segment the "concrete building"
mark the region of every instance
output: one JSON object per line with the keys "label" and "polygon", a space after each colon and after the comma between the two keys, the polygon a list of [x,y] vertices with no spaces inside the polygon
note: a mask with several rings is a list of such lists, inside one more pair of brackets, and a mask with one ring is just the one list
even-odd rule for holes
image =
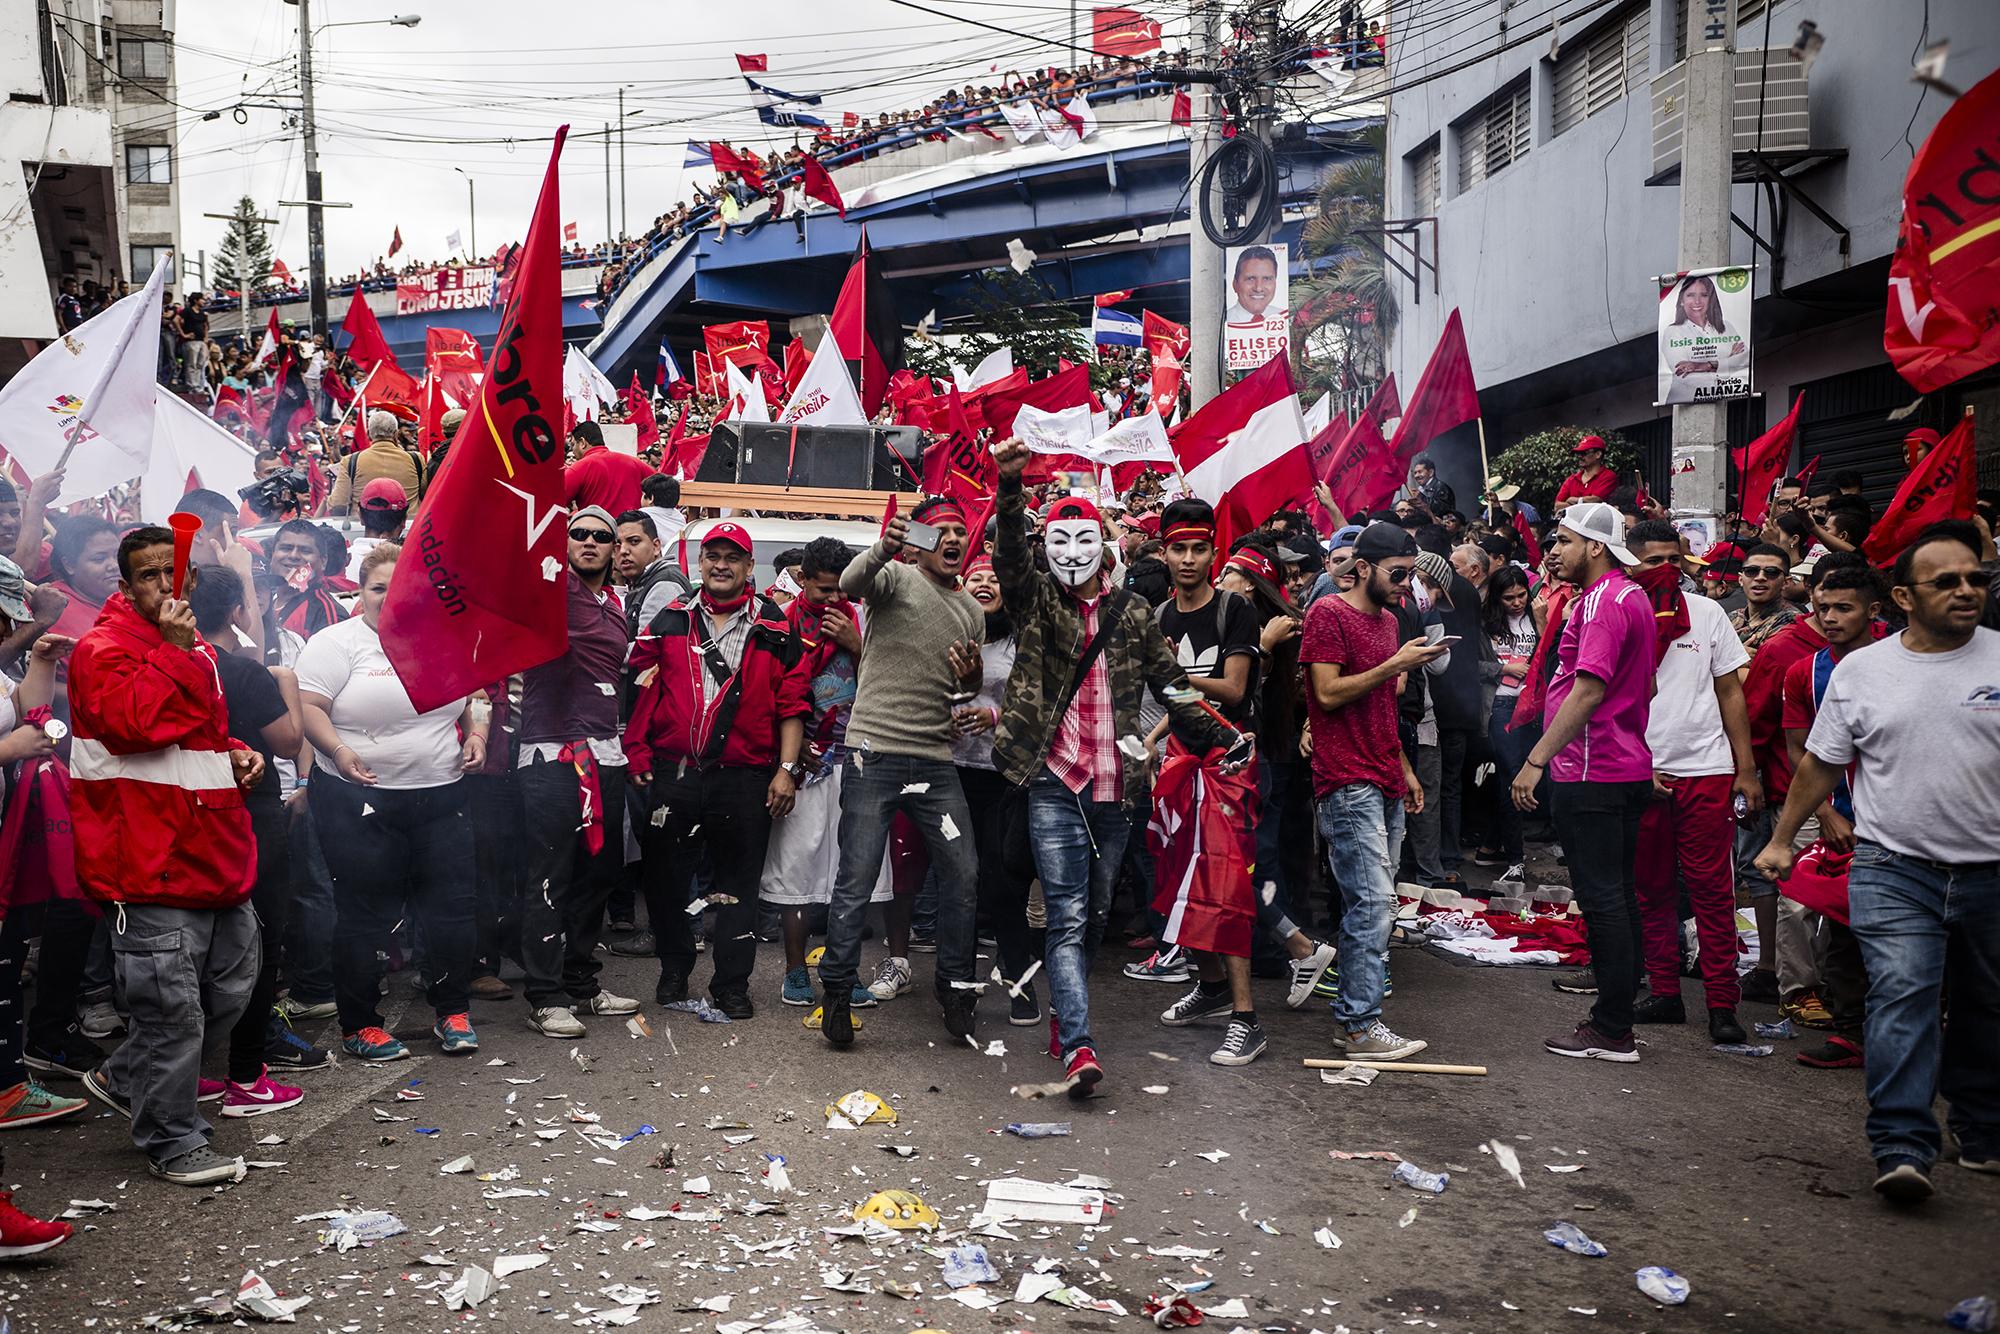
{"label": "concrete building", "polygon": [[[1655,407],[1657,276],[1678,270],[1679,65],[1686,53],[1687,0],[1517,0],[1444,6],[1396,0],[1389,21],[1388,217],[1416,221],[1428,268],[1399,287],[1400,321],[1389,360],[1407,397],[1453,307],[1462,313],[1492,453],[1534,431],[1564,425],[1618,429],[1643,449],[1647,482],[1660,492],[1671,472],[1671,408]],[[1904,473],[1899,443],[1910,427],[1954,422],[1968,403],[1979,406],[1983,474],[2000,465],[2000,376],[1980,375],[1928,397],[1911,418],[1890,420],[1918,396],[1890,367],[1882,347],[1887,274],[1907,165],[1946,103],[1910,78],[1912,47],[1949,38],[1949,81],[1966,89],[2000,65],[2000,6],[1987,0],[1738,0],[1733,264],[1756,264],[1752,326],[1756,397],[1733,404],[1729,435],[1738,444],[1778,422],[1803,393],[1796,462],[1822,453],[1824,470],[1859,469],[1872,499],[1885,500]],[[1477,436],[1466,427],[1440,446],[1447,477],[1468,509],[1477,493]],[[1808,67],[1787,53],[1809,18],[1825,42]]]}
{"label": "concrete building", "polygon": [[0,0],[0,78],[7,99],[0,103],[0,253],[0,378],[15,370],[58,331],[52,300],[63,277],[112,286],[142,283],[160,257],[178,245],[178,170],[171,4],[156,0]]}

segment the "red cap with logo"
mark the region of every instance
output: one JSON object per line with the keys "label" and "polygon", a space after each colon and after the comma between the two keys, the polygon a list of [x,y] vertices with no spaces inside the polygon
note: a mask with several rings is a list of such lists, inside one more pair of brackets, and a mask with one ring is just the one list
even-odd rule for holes
{"label": "red cap with logo", "polygon": [[701,545],[705,547],[713,543],[726,542],[736,546],[745,553],[754,554],[754,544],[747,530],[741,525],[732,521],[724,521],[713,526],[702,536]]}

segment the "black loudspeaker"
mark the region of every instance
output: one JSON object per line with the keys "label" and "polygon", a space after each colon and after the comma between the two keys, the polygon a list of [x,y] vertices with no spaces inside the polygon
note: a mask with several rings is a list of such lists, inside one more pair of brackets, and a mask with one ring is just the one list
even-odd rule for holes
{"label": "black loudspeaker", "polygon": [[[826,427],[803,426],[795,428],[778,424],[739,423],[740,447],[732,440],[732,474],[719,475],[712,480],[734,480],[740,484],[845,489],[909,490],[918,488],[921,464],[921,434],[916,428]],[[700,480],[711,480],[706,458]],[[711,444],[710,459],[714,458],[719,434]]]}
{"label": "black loudspeaker", "polygon": [[923,442],[921,429],[910,426],[891,426],[876,429],[871,486],[875,491],[921,491]]}
{"label": "black loudspeaker", "polygon": [[737,480],[739,447],[737,435],[738,424],[717,422],[711,429],[709,443],[695,480],[706,483],[729,483]]}

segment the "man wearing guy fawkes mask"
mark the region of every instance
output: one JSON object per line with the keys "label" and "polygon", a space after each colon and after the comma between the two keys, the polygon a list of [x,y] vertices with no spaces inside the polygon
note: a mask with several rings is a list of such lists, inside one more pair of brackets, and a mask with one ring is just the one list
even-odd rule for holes
{"label": "man wearing guy fawkes mask", "polygon": [[1078,497],[1058,497],[1045,512],[1046,574],[1034,569],[1021,475],[1031,454],[1012,438],[996,447],[998,538],[993,560],[1005,609],[1016,630],[1018,653],[1003,702],[993,755],[1007,780],[1028,789],[1030,835],[1047,911],[1046,961],[1053,998],[1051,1056],[1063,1060],[1072,1098],[1088,1097],[1104,1077],[1089,1030],[1086,970],[1104,933],[1113,887],[1130,827],[1130,805],[1147,791],[1138,713],[1142,696],[1148,688],[1166,705],[1175,730],[1190,747],[1233,746],[1228,761],[1236,768],[1250,759],[1250,741],[1203,708],[1143,598],[1106,585],[1103,527],[1095,505]]}

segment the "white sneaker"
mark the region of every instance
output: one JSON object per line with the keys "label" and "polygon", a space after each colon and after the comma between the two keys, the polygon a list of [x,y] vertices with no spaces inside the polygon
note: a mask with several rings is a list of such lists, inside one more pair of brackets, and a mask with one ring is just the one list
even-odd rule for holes
{"label": "white sneaker", "polygon": [[585,1036],[587,1031],[569,1007],[556,1006],[539,1008],[532,1011],[528,1019],[529,1026],[545,1036],[562,1039],[573,1039]]}
{"label": "white sneaker", "polygon": [[912,990],[912,974],[908,959],[892,957],[884,959],[868,989],[878,1002],[891,1000]]}
{"label": "white sneaker", "polygon": [[1396,1060],[1412,1055],[1425,1049],[1428,1043],[1422,1040],[1406,1039],[1397,1034],[1378,1019],[1359,1035],[1347,1034],[1336,1040],[1338,1045],[1343,1046],[1349,1057],[1376,1060]]}
{"label": "white sneaker", "polygon": [[308,1004],[297,1001],[289,996],[277,1002],[277,1008],[282,1016],[289,1021],[324,1019],[334,1017],[337,1013],[337,1005],[332,1001]]}
{"label": "white sneaker", "polygon": [[1320,943],[1307,958],[1291,961],[1290,966],[1290,983],[1286,1002],[1290,1008],[1298,1009],[1310,1000],[1319,979],[1336,961],[1336,949],[1331,943]]}
{"label": "white sneaker", "polygon": [[641,1007],[637,999],[622,997],[608,991],[601,990],[583,1006],[590,1013],[600,1015],[626,1015],[638,1013]]}
{"label": "white sneaker", "polygon": [[95,1039],[107,1038],[126,1030],[126,1022],[109,1000],[84,1004],[79,1010],[79,1027],[84,1036]]}

